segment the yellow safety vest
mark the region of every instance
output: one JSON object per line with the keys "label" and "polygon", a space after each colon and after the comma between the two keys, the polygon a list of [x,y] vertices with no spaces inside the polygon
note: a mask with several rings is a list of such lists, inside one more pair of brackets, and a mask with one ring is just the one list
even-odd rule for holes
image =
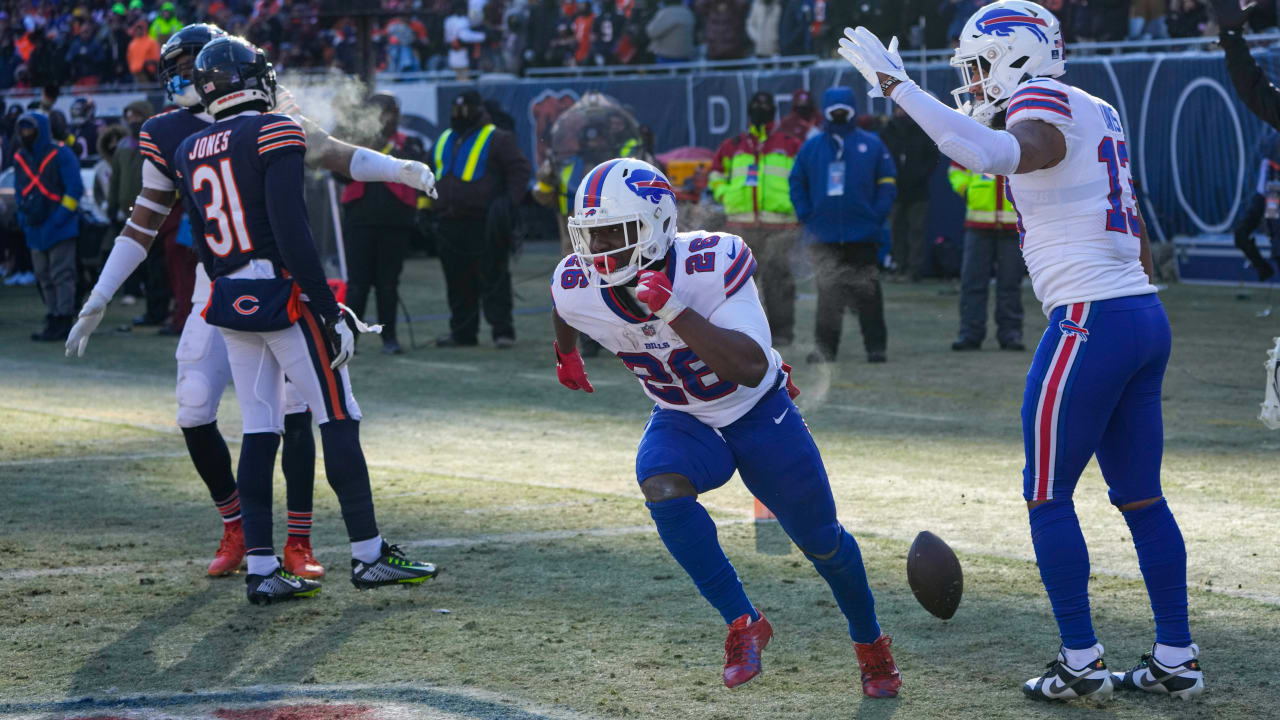
{"label": "yellow safety vest", "polygon": [[1016,212],[1007,192],[1007,177],[973,172],[953,163],[948,172],[948,178],[955,192],[963,196],[966,201],[966,214],[965,227],[977,229],[1015,229],[1017,222]]}
{"label": "yellow safety vest", "polygon": [[446,129],[441,135],[434,148],[434,159],[438,178],[442,179],[451,172],[464,182],[470,182],[483,176],[485,171],[485,162],[490,138],[495,129],[493,123],[484,126],[476,133],[462,140],[460,148],[455,148],[453,129]]}

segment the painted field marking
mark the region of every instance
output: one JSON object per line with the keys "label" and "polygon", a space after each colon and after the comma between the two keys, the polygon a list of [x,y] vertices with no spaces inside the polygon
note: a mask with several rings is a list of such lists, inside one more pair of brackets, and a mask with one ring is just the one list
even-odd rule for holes
{"label": "painted field marking", "polygon": [[[407,717],[448,720],[595,720],[591,717],[565,708],[549,706],[477,688],[423,684],[409,685],[332,684],[246,686],[184,693],[163,692],[6,702],[0,701],[0,716],[42,718],[48,713],[65,713],[73,716],[89,716],[107,709],[140,718],[155,717],[162,707],[162,717],[175,717],[174,709],[189,708],[198,714],[184,713],[176,717],[191,718],[214,717],[212,711],[227,705],[288,708],[282,701],[369,702],[391,703],[392,707],[377,708],[386,711],[397,709],[408,713],[379,713],[379,717]],[[200,706],[214,706],[208,714],[200,713]],[[431,715],[423,715],[422,710],[432,711]]]}

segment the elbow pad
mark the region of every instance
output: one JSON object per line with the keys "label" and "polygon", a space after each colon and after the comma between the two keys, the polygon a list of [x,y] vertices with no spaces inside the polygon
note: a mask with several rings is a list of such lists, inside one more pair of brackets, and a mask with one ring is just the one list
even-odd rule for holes
{"label": "elbow pad", "polygon": [[1016,172],[1022,152],[1018,141],[1010,132],[994,130],[979,123],[972,118],[944,105],[910,81],[905,81],[894,90],[892,99],[901,106],[937,144],[941,152],[971,171],[1010,176]]}

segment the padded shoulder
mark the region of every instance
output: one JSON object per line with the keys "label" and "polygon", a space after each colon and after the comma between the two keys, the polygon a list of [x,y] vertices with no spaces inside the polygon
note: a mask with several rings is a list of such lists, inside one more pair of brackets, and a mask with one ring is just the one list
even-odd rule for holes
{"label": "padded shoulder", "polygon": [[1029,79],[1020,84],[1011,97],[1006,110],[1006,127],[1010,127],[1030,119],[1040,120],[1057,126],[1064,127],[1074,124],[1070,87],[1052,78],[1040,77]]}

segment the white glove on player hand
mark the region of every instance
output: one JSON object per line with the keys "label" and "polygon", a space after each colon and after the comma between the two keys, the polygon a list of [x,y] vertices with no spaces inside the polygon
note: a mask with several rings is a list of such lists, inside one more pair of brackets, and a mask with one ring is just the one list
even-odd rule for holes
{"label": "white glove on player hand", "polygon": [[859,71],[871,88],[867,95],[874,97],[883,97],[879,75],[884,75],[905,82],[908,78],[898,51],[898,38],[894,35],[887,49],[877,37],[862,25],[856,29],[846,28],[844,32],[845,37],[840,39],[838,53]]}
{"label": "white glove on player hand", "polygon": [[336,321],[330,322],[326,321],[326,329],[329,335],[330,349],[334,358],[331,363],[331,369],[338,370],[345,366],[350,360],[354,354],[355,348],[355,340],[354,335],[348,324],[344,313],[340,313]]}
{"label": "white glove on player hand", "polygon": [[399,170],[400,182],[423,192],[433,199],[438,197],[435,187],[436,179],[431,169],[423,163],[416,161],[406,161]]}
{"label": "white glove on player hand", "polygon": [[102,319],[109,299],[96,292],[91,292],[69,334],[65,344],[65,355],[70,358],[73,354],[77,357],[83,357],[89,338],[99,325]]}

